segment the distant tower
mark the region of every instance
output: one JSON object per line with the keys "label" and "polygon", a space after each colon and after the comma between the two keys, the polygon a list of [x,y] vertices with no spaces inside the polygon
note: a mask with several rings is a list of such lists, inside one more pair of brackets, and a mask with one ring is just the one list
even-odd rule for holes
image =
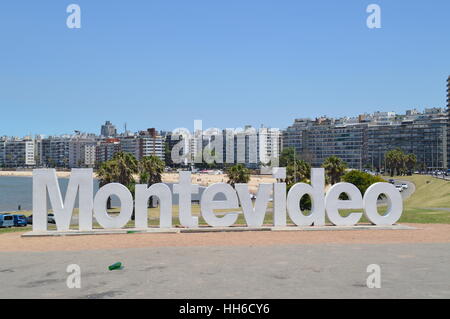
{"label": "distant tower", "polygon": [[101,126],[101,136],[106,137],[114,137],[117,135],[117,131],[115,126],[109,121],[106,121],[104,125]]}

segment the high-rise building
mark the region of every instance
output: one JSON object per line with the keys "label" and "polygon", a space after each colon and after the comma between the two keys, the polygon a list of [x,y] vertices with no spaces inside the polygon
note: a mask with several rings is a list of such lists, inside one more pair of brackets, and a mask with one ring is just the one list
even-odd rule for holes
{"label": "high-rise building", "polygon": [[69,168],[92,167],[95,165],[95,150],[97,142],[94,137],[80,136],[76,136],[71,138],[69,142]]}
{"label": "high-rise building", "polygon": [[111,160],[114,156],[117,153],[121,151],[121,147],[119,139],[115,138],[108,138],[99,142],[96,147],[96,164],[98,164]]}
{"label": "high-rise building", "polygon": [[120,148],[122,152],[130,153],[131,154],[138,160],[140,159],[140,142],[138,137],[134,135],[130,135],[130,136],[121,137],[119,138],[120,144]]}
{"label": "high-rise building", "polygon": [[163,137],[159,134],[157,132],[155,128],[151,128],[146,131],[139,132],[138,141],[139,139],[139,159],[148,156],[156,156],[163,161],[165,160],[165,142]]}
{"label": "high-rise building", "polygon": [[404,115],[391,112],[376,112],[370,115],[359,116],[358,118],[344,118],[340,119],[320,118],[315,120],[303,119],[295,120],[294,124],[286,129],[283,133],[283,147],[294,147],[299,157],[309,162],[314,167],[319,167],[327,157],[335,155],[343,159],[350,168],[359,169],[369,167],[380,169],[385,167],[384,159],[386,153],[390,150],[398,148],[407,153],[412,153],[416,155],[419,166],[426,170],[447,169],[449,164],[450,145],[448,141],[448,126],[449,120],[444,108],[426,108],[423,113],[416,110],[407,111]]}
{"label": "high-rise building", "polygon": [[0,138],[0,168],[4,167],[5,163],[5,154],[6,138]]}
{"label": "high-rise building", "polygon": [[117,131],[115,126],[109,121],[106,121],[104,125],[101,126],[101,136],[106,137],[114,137],[117,135]]}
{"label": "high-rise building", "polygon": [[33,139],[29,137],[23,138],[5,138],[0,141],[0,165],[4,167],[13,168],[21,167],[24,168],[33,167],[36,165],[35,154],[35,143]]}

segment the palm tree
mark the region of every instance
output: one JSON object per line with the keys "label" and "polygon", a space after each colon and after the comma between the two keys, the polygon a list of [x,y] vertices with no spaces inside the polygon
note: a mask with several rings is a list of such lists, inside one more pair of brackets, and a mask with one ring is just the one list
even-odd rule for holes
{"label": "palm tree", "polygon": [[411,175],[412,175],[412,172],[416,166],[417,162],[417,160],[416,155],[415,155],[411,153],[411,154],[406,155],[406,158],[405,163],[408,170],[408,174]]}
{"label": "palm tree", "polygon": [[155,156],[146,156],[141,159],[139,163],[139,171],[140,183],[144,183],[150,186],[156,183],[162,183],[162,173],[164,172],[165,164],[159,157]]}
{"label": "palm tree", "polygon": [[287,167],[288,165],[293,163],[298,156],[297,157],[296,151],[294,147],[287,147],[283,149],[279,157],[279,166],[282,167]]}
{"label": "palm tree", "polygon": [[[113,182],[116,180],[117,172],[117,163],[114,161],[106,161],[108,162],[103,162],[98,169],[96,173],[97,173],[97,177],[99,180],[99,187],[105,186],[105,185]],[[107,205],[107,209],[111,209],[111,198],[108,198]]]}
{"label": "palm tree", "polygon": [[[154,184],[162,182],[162,173],[164,172],[165,164],[161,159],[156,156],[146,156],[141,159],[139,163],[139,173],[140,183],[144,184],[145,183],[148,187]],[[150,207],[153,207],[153,196],[150,199]]]}
{"label": "palm tree", "polygon": [[347,167],[346,163],[336,156],[332,156],[325,159],[325,160],[322,166],[324,168],[329,179],[331,184],[333,185],[339,182]]}
{"label": "palm tree", "polygon": [[406,157],[402,150],[398,149],[394,149],[387,152],[385,156],[386,164],[386,165],[390,172],[390,176],[393,177],[397,172],[397,175],[401,175],[404,171],[405,167]]}
{"label": "palm tree", "polygon": [[114,155],[112,161],[116,161],[117,169],[118,174],[115,181],[124,185],[131,188],[135,181],[133,175],[138,173],[138,162],[134,156],[130,153],[124,152],[119,152]]}
{"label": "palm tree", "polygon": [[229,168],[227,172],[228,178],[229,178],[228,183],[229,184],[234,187],[235,183],[247,183],[250,179],[250,173],[248,169],[243,165],[242,164],[238,164]]}
{"label": "palm tree", "polygon": [[[123,152],[117,152],[111,160],[102,163],[97,171],[97,175],[99,179],[99,186],[101,187],[109,183],[120,183],[124,185],[134,194],[134,189],[135,181],[133,175],[134,174],[138,173],[138,163],[136,159],[132,154]],[[111,207],[111,200],[109,197],[107,204],[108,209],[112,208]]]}
{"label": "palm tree", "polygon": [[288,187],[289,188],[296,183],[301,182],[306,182],[310,179],[311,173],[311,168],[310,164],[303,160],[298,160],[298,159],[289,163],[286,169],[286,183]]}

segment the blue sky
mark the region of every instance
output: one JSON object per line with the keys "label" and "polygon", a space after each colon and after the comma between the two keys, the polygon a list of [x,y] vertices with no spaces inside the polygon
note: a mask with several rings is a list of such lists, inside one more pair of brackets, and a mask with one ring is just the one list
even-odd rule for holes
{"label": "blue sky", "polygon": [[[179,127],[193,128],[193,119],[202,119],[204,127],[232,128],[249,124],[285,128],[297,117],[336,116],[350,116],[377,110],[403,112],[406,108],[445,107],[445,81],[450,72],[450,1],[446,0],[374,0],[370,1],[352,0],[341,1],[329,0],[161,0],[107,1],[101,0],[41,1],[8,0],[0,3],[0,135],[51,134],[71,133],[75,130],[98,133],[101,123],[110,119],[122,132],[124,122],[133,131],[150,127],[169,130]],[[366,7],[372,3],[380,4],[382,11],[382,29],[368,29],[366,25]],[[68,29],[66,25],[66,8],[71,2],[81,6],[81,29]]]}

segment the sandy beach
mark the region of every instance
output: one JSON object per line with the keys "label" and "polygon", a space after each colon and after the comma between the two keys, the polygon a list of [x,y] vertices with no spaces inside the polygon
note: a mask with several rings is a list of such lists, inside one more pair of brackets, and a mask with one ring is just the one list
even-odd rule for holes
{"label": "sandy beach", "polygon": [[[215,183],[226,182],[229,180],[226,174],[211,175],[209,174],[192,174],[192,183],[197,184],[203,186],[207,186]],[[261,183],[273,183],[277,181],[269,175],[252,175],[250,180],[248,184],[250,192],[255,193],[257,190],[257,186]],[[0,176],[28,177],[32,177],[32,171],[31,170],[27,171],[0,171]],[[163,182],[168,183],[174,183],[178,182],[179,177],[179,173],[163,173],[162,178]],[[57,176],[60,178],[69,178],[71,173],[68,171],[57,171]],[[94,173],[94,178],[96,177]],[[137,179],[137,176],[134,177]]]}

